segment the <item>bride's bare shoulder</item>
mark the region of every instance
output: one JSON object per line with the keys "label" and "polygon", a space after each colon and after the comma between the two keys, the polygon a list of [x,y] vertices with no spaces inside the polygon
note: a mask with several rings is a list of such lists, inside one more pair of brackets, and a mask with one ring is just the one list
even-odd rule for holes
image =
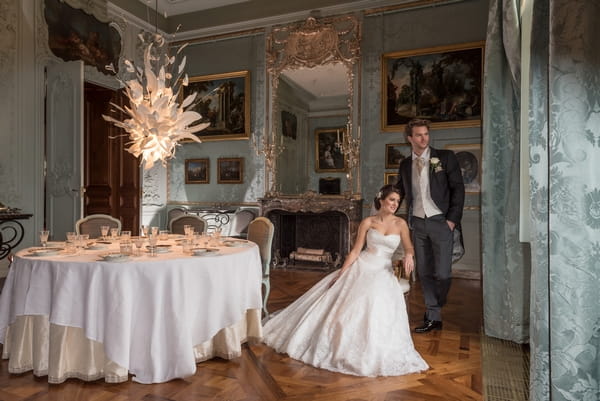
{"label": "bride's bare shoulder", "polygon": [[408,227],[406,220],[404,218],[396,216],[395,221],[394,221],[397,226],[401,228]]}

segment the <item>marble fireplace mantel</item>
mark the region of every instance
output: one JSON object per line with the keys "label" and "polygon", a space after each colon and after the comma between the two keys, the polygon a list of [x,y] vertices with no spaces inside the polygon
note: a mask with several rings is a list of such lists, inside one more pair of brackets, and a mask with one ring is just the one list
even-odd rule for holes
{"label": "marble fireplace mantel", "polygon": [[278,210],[290,213],[311,213],[316,214],[330,212],[338,212],[342,213],[348,218],[349,226],[347,237],[348,244],[352,244],[356,236],[359,224],[362,219],[362,199],[347,198],[340,196],[320,196],[288,196],[268,197],[259,199],[261,215],[268,217],[269,213]]}

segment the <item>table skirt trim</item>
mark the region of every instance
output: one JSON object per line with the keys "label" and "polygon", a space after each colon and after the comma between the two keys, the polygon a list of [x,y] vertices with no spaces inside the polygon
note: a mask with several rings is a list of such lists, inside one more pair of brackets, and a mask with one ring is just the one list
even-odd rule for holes
{"label": "table skirt trim", "polygon": [[[93,381],[103,378],[108,383],[119,383],[129,380],[128,369],[108,360],[105,356],[103,344],[85,337],[83,329],[75,327],[63,326],[49,323],[47,315],[27,315],[17,317],[14,323],[8,327],[4,341],[2,359],[9,359],[9,373],[20,374],[31,370],[35,376],[48,376],[48,383],[59,384],[70,378],[75,378],[85,381]],[[241,345],[247,341],[258,342],[262,339],[261,309],[248,309],[242,319],[233,325],[222,329],[211,339],[193,347],[194,356],[197,363],[216,357],[231,359],[241,356]]]}

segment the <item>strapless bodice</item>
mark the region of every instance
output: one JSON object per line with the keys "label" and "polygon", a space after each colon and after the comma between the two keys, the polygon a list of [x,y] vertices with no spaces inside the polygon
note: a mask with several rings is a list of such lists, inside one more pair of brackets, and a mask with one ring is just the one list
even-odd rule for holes
{"label": "strapless bodice", "polygon": [[391,258],[400,243],[400,236],[397,234],[390,234],[386,235],[382,233],[375,229],[372,228],[367,231],[367,247],[365,251],[370,254],[384,257]]}

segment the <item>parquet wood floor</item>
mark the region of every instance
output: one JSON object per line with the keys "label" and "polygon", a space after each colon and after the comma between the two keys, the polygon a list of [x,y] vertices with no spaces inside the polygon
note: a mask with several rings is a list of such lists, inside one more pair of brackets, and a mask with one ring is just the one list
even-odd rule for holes
{"label": "parquet wood floor", "polygon": [[[385,401],[462,401],[483,399],[482,370],[480,347],[480,335],[482,304],[480,281],[475,280],[454,279],[448,303],[444,310],[444,330],[422,334],[413,334],[414,345],[431,367],[427,372],[399,377],[369,378],[349,376],[314,368],[280,354],[261,344],[245,346],[241,358],[229,361],[216,359],[199,364],[195,376],[162,384],[146,385],[130,382],[119,384],[107,384],[102,381],[84,382],[73,379],[59,385],[49,385],[44,377],[36,378],[31,372],[15,375],[8,374],[8,361],[0,360],[0,401],[125,401],[202,401],[206,400],[223,401]],[[275,311],[290,303],[322,277],[323,273],[314,272],[277,270],[272,272],[272,289],[269,305],[269,311]],[[418,282],[413,285],[409,298],[411,327],[420,324],[423,314],[422,297]]]}

